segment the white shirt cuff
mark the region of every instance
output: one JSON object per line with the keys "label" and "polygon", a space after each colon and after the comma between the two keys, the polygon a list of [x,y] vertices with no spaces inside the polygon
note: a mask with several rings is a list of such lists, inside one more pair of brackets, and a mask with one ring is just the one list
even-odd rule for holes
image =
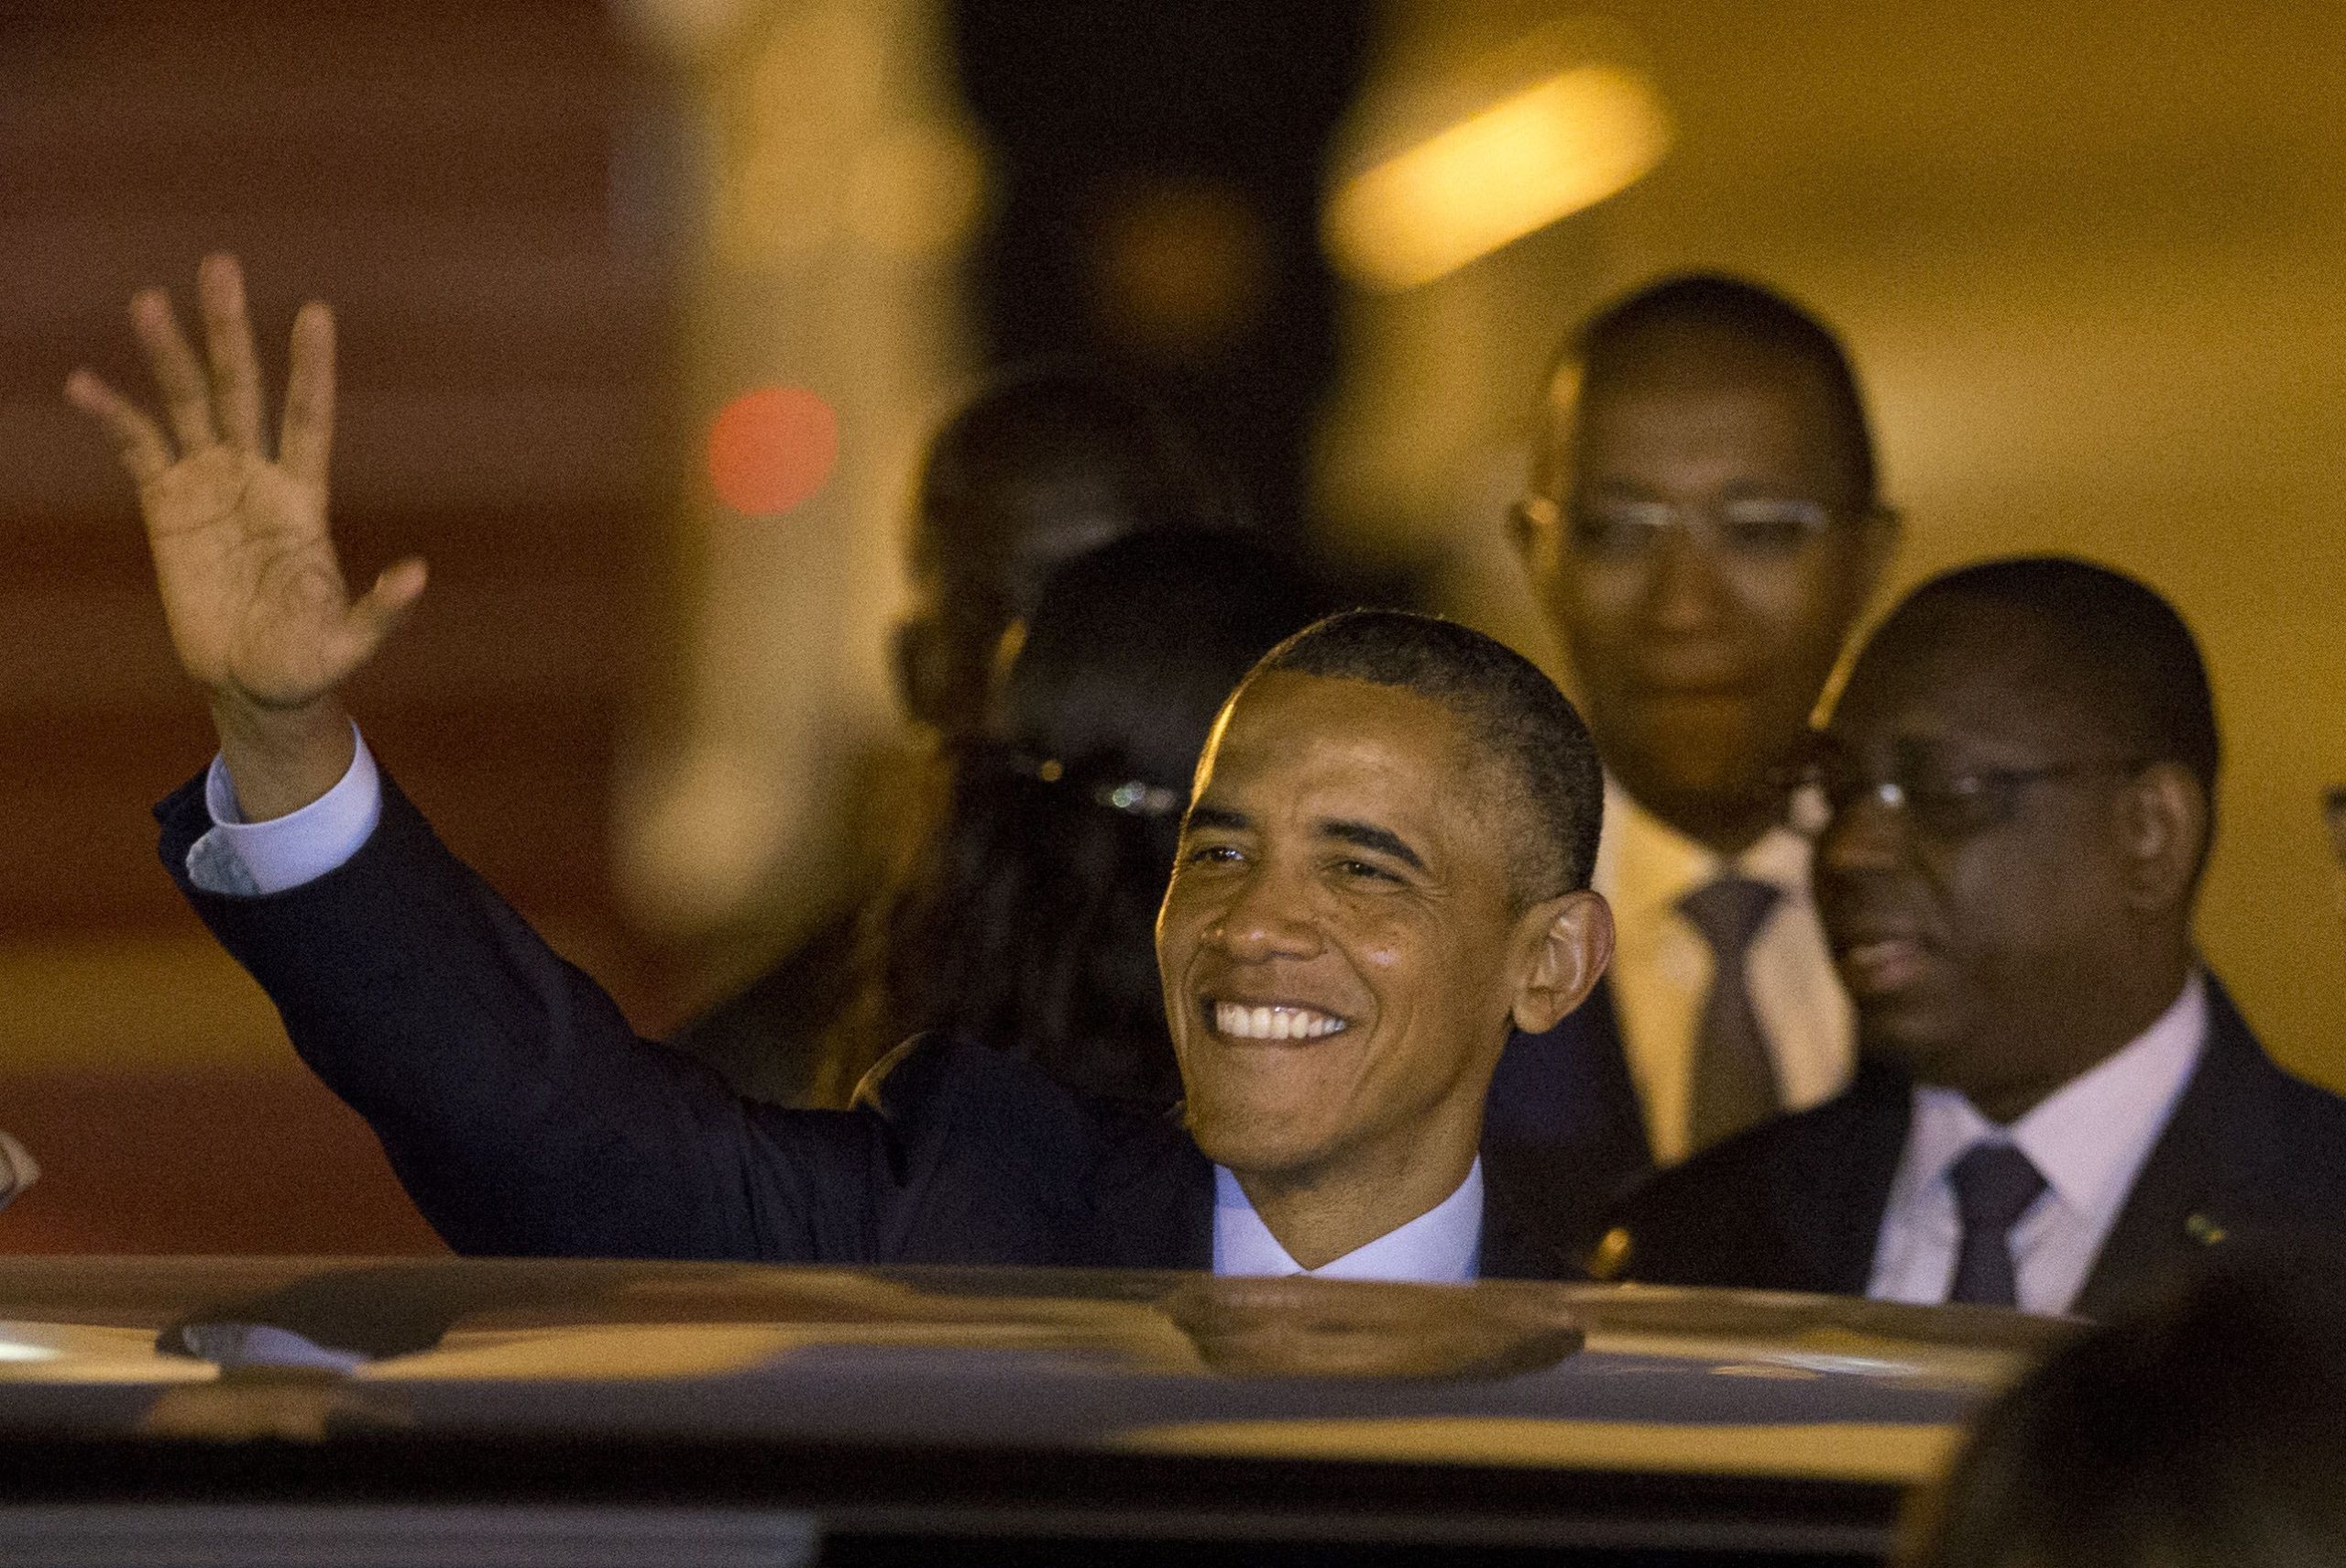
{"label": "white shirt cuff", "polygon": [[382,799],[379,771],[354,724],[354,759],[341,780],[323,796],[289,815],[256,824],[244,821],[224,759],[215,756],[205,781],[205,803],[214,825],[188,851],[187,872],[196,888],[217,894],[259,895],[292,889],[336,870],[356,855],[379,822]]}

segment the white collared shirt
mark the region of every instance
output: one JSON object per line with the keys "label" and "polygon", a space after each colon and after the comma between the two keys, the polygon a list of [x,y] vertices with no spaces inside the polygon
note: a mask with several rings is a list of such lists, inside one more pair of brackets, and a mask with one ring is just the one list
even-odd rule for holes
{"label": "white collared shirt", "polygon": [[1477,1278],[1484,1204],[1483,1179],[1478,1157],[1459,1187],[1443,1201],[1398,1228],[1317,1268],[1306,1269],[1296,1262],[1260,1218],[1232,1172],[1216,1165],[1212,1266],[1216,1276],[1288,1276],[1430,1283],[1469,1283]]}
{"label": "white collared shirt", "polygon": [[191,848],[186,859],[189,878],[200,890],[219,894],[258,895],[288,890],[334,871],[356,854],[379,822],[382,797],[378,768],[354,723],[354,757],[342,779],[323,796],[291,814],[252,825],[244,820],[224,758],[215,757],[206,775],[205,803],[214,825]]}
{"label": "white collared shirt", "polygon": [[1748,949],[1745,969],[1754,1012],[1765,1036],[1787,1111],[1805,1109],[1836,1094],[1848,1080],[1853,1059],[1854,1016],[1836,972],[1810,890],[1811,840],[1788,828],[1777,828],[1729,861],[1662,823],[1608,778],[1595,887],[1615,908],[1617,944],[1609,971],[1627,1056],[1658,1164],[1673,1164],[1689,1154],[1694,1040],[1716,965],[1702,932],[1677,907],[1680,898],[1726,873],[1770,882],[1783,894]]}
{"label": "white collared shirt", "polygon": [[2007,1128],[1990,1122],[1961,1094],[1945,1087],[1915,1085],[1911,1126],[1880,1232],[1868,1295],[1879,1299],[1924,1303],[1945,1302],[1952,1284],[1962,1230],[1948,1172],[1964,1153],[1981,1142],[2008,1142],[2021,1148],[2045,1178],[2048,1188],[2012,1228],[2017,1304],[2030,1312],[2064,1313],[2077,1298],[2142,1168],[2198,1062],[2209,1030],[2205,981],[2195,970],[2176,1001],[2143,1034],[2057,1091]]}

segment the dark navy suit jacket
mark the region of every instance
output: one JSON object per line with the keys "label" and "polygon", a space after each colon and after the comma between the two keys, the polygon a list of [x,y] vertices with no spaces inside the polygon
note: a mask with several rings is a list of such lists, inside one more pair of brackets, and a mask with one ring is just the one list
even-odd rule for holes
{"label": "dark navy suit jacket", "polygon": [[[348,863],[303,886],[258,898],[208,894],[187,882],[186,852],[210,824],[199,777],[159,806],[162,858],[200,916],[274,1000],[301,1058],[369,1122],[417,1207],[455,1250],[485,1255],[1202,1268],[1211,1266],[1212,1168],[1176,1119],[1124,1113],[1076,1095],[1012,1055],[937,1036],[908,1042],[854,1110],[792,1110],[738,1098],[709,1067],[635,1035],[605,992],[560,957],[440,840],[388,777],[379,827]],[[1486,1162],[1482,1271],[1485,1277],[1581,1277],[1538,1218],[1539,1196]]]}
{"label": "dark navy suit jacket", "polygon": [[1512,1190],[1540,1194],[1539,1203],[1526,1207],[1547,1248],[1574,1258],[1585,1258],[1604,1233],[1617,1204],[1655,1169],[1646,1126],[1628,1062],[1609,981],[1602,981],[1584,1004],[1546,1033],[1514,1036],[1497,1066],[1487,1104],[1483,1148],[1486,1175],[1497,1170]]}
{"label": "dark navy suit jacket", "polygon": [[[2346,1101],[2291,1076],[2271,1060],[2220,984],[2209,979],[2209,1035],[2198,1066],[2148,1157],[2071,1310],[2088,1316],[2104,1316],[2176,1276],[2228,1252],[2249,1250],[2346,1255]],[[1623,1273],[1646,1282],[1865,1295],[1880,1227],[1907,1135],[1913,1100],[1906,1080],[1883,1065],[1868,1064],[1839,1097],[1749,1131],[1656,1178],[1626,1204],[1619,1217],[1628,1245]]]}

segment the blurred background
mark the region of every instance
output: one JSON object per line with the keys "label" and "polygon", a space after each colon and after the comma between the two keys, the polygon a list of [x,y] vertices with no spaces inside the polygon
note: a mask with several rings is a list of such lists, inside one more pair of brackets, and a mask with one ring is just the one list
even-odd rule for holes
{"label": "blurred background", "polygon": [[1896,585],[1992,553],[2075,550],[2142,575],[2176,599],[2207,646],[2231,757],[2202,926],[2209,953],[2285,1062],[2346,1089],[2346,946],[2321,799],[2346,773],[2346,15],[2335,6],[1974,1],[1960,6],[1477,0],[383,0],[300,8],[246,0],[9,0],[0,25],[0,1116],[47,1174],[0,1222],[0,1250],[429,1250],[363,1126],[298,1067],[262,995],[209,942],[154,861],[148,807],[210,756],[207,719],[170,662],[127,486],[58,392],[76,363],[141,388],[122,306],[142,282],[188,290],[207,248],[244,255],[273,376],[299,300],[329,298],[343,315],[336,528],[357,575],[411,552],[433,561],[432,593],[355,697],[375,750],[459,850],[658,1033],[749,976],[872,874],[874,810],[905,764],[886,667],[913,462],[924,434],[983,367],[1046,352],[1102,359],[1168,399],[1235,472],[1262,523],[1365,591],[1453,612],[1553,663],[1500,532],[1541,366],[1562,331],[1602,297],[1669,269],[1727,268],[1784,288],[1843,329],[1874,400],[1891,495],[1910,520]]}

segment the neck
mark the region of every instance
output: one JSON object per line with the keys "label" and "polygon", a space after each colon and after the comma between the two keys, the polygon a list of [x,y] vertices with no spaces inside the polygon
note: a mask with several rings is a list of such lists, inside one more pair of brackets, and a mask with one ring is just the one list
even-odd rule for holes
{"label": "neck", "polygon": [[2009,1125],[2141,1036],[2174,1004],[2187,984],[2193,961],[2187,946],[2156,966],[2143,966],[2138,976],[2098,993],[2082,1011],[2073,1013],[2065,1028],[2047,1027],[2034,1036],[2052,1047],[2056,1040],[2066,1044],[2047,1050],[2043,1070],[2020,1080],[1973,1087],[1958,1086],[1982,1115],[2001,1125]]}
{"label": "neck", "polygon": [[1391,1158],[1348,1157],[1302,1171],[1232,1170],[1257,1215],[1291,1258],[1306,1269],[1318,1268],[1393,1232],[1440,1205],[1464,1183],[1476,1157],[1480,1118],[1464,1138],[1419,1136],[1398,1168]]}

